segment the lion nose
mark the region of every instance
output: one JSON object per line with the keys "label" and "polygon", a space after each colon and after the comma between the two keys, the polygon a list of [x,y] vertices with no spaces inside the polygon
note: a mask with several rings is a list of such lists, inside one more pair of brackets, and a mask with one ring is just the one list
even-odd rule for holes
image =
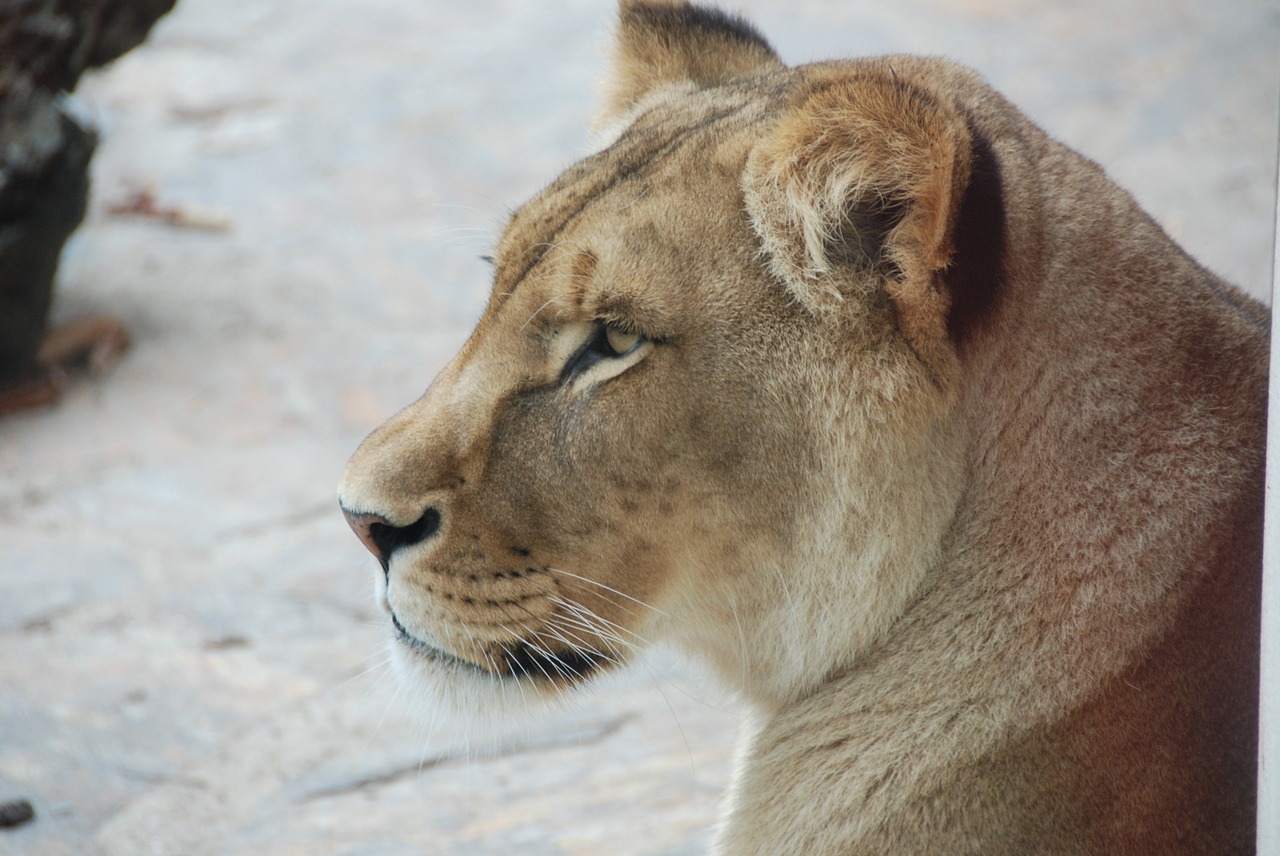
{"label": "lion nose", "polygon": [[440,528],[442,520],[440,512],[434,508],[428,508],[418,520],[406,526],[397,526],[377,513],[355,512],[343,507],[343,512],[350,526],[360,540],[385,568],[388,564],[393,553],[398,549],[419,543],[433,536]]}

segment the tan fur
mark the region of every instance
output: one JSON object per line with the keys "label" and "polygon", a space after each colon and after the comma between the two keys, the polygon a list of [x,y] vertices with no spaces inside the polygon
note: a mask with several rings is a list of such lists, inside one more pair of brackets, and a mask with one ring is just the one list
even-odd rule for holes
{"label": "tan fur", "polygon": [[[676,0],[624,0],[620,5],[618,30],[610,76],[606,83],[605,105],[599,120],[603,122],[634,110],[638,103],[666,87],[688,85],[697,88],[713,87],[783,69],[783,65],[763,42],[746,41],[712,26],[701,25],[690,13],[690,6]],[[697,28],[695,37],[689,38],[692,28]]]}
{"label": "tan fur", "polygon": [[[410,679],[468,716],[557,694],[662,636],[707,662],[750,704],[752,723],[717,845],[720,854],[971,853],[1235,853],[1251,851],[1267,311],[1192,262],[1098,167],[1050,139],[970,71],[940,60],[898,57],[785,68],[744,24],[683,5],[623,2],[618,57],[602,122],[613,125],[613,144],[571,169],[514,215],[497,250],[493,297],[469,342],[420,399],[367,438],[348,465],[339,494],[355,528],[388,562],[379,593],[400,626],[393,649]],[[399,542],[377,541],[369,522],[404,528],[435,513],[439,523]],[[600,350],[602,324],[644,339],[625,355]]]}

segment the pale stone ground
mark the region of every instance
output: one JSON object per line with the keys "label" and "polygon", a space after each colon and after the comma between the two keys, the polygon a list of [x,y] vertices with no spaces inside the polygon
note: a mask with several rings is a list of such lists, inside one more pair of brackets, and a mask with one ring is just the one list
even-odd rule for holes
{"label": "pale stone ground", "polygon": [[[22,796],[36,804],[37,821],[0,835],[0,852],[22,854],[641,854],[701,852],[725,781],[737,721],[717,692],[666,656],[609,683],[573,711],[529,724],[498,759],[463,761],[461,739],[410,715],[378,664],[383,629],[371,601],[373,566],[337,514],[332,491],[345,458],[368,429],[418,394],[467,333],[486,291],[487,267],[478,260],[507,212],[581,152],[612,5],[604,0],[536,4],[497,0],[445,4],[436,0],[183,0],[146,45],[82,88],[82,99],[104,128],[91,216],[67,253],[56,312],[62,318],[108,310],[128,320],[136,346],[107,381],[76,385],[57,409],[0,422],[0,802]],[[1261,296],[1270,280],[1280,9],[1261,0],[900,0],[741,2],[789,61],[896,51],[943,53],[974,64],[1053,132],[1103,163],[1203,262]],[[207,231],[109,215],[108,208],[143,187],[197,221],[229,227]]]}

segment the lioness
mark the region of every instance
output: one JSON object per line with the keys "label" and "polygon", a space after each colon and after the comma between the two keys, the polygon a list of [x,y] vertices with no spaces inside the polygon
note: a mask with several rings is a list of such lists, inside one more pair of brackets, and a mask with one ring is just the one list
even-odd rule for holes
{"label": "lioness", "polygon": [[716,847],[721,854],[1191,853],[1251,851],[1253,831],[1261,521],[1268,311],[1189,259],[1096,165],[1050,139],[971,71],[942,60],[898,57],[786,67],[750,25],[717,11],[656,0],[623,0],[611,83],[598,128],[603,149],[572,167],[513,216],[496,251],[493,293],[474,334],[422,397],[373,433],[348,463],[339,498],[352,527],[383,566],[378,587],[403,673],[464,712],[572,689],[661,636],[708,663],[748,702],[752,723]]}

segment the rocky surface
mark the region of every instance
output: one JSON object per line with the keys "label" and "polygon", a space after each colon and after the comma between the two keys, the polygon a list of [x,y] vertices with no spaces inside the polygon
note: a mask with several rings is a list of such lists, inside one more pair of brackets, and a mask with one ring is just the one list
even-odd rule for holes
{"label": "rocky surface", "polygon": [[[428,701],[399,696],[380,654],[385,630],[371,600],[374,565],[338,515],[333,489],[345,458],[367,431],[417,394],[464,339],[487,293],[486,253],[507,212],[582,152],[612,10],[600,0],[531,4],[494,0],[455,5],[422,0],[266,0],[256,3],[183,0],[146,43],[80,87],[83,103],[103,128],[88,217],[65,254],[54,319],[111,311],[130,325],[135,348],[105,381],[73,385],[57,408],[0,421],[0,805],[29,799],[36,818],[0,833],[0,852],[19,854],[641,854],[702,852],[728,774],[737,721],[730,702],[673,658],[662,654],[585,695],[575,708],[532,717],[485,758],[467,760],[467,748],[492,749],[494,740],[434,722]],[[790,62],[841,55],[906,51],[949,54],[978,67],[1056,135],[1101,161],[1203,262],[1261,296],[1269,290],[1280,23],[1275,7],[1247,0],[1211,4],[1146,0],[1047,4],[1024,0],[912,0],[881,4],[740,2]]]}

